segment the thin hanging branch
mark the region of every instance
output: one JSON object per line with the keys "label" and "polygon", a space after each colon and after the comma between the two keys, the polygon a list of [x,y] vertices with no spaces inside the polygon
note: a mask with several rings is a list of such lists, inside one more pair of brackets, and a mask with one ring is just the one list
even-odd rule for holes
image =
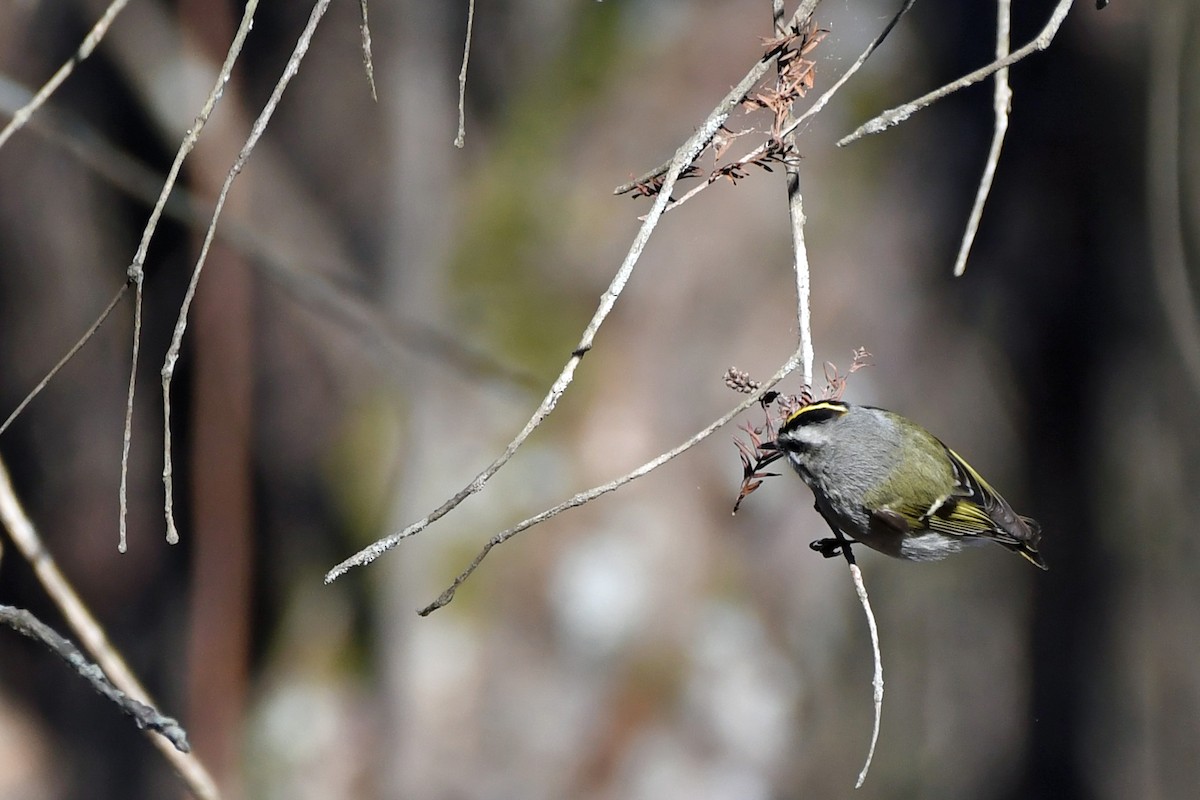
{"label": "thin hanging branch", "polygon": [[247,139],[230,169],[218,194],[216,205],[178,315],[174,332],[161,372],[164,407],[164,463],[163,476],[165,495],[164,505],[168,543],[178,543],[178,533],[173,514],[173,472],[171,456],[171,418],[170,389],[175,367],[179,357],[186,328],[188,314],[205,261],[215,235],[216,227],[233,182],[243,169],[257,143],[266,129],[284,91],[297,72],[310,44],[312,35],[327,10],[330,0],[317,0],[281,76],[255,122]]}
{"label": "thin hanging branch", "polygon": [[[0,148],[17,131],[30,121],[37,110],[41,108],[78,65],[88,58],[103,38],[117,16],[127,6],[128,0],[114,0],[86,36],[78,49],[37,92],[25,105],[15,111],[11,120],[0,133]],[[21,402],[0,426],[0,436],[57,374],[74,357],[99,329],[129,288],[132,282],[126,282],[115,294],[106,307],[83,335]]]}
{"label": "thin hanging branch", "polygon": [[462,62],[458,79],[458,128],[456,137],[453,144],[460,149],[465,146],[465,95],[468,64],[471,48],[475,4],[475,0],[469,0],[466,30],[464,40],[464,48]]}
{"label": "thin hanging branch", "polygon": [[[760,425],[745,424],[741,427],[747,439],[734,438],[743,468],[743,480],[732,511],[735,515],[744,500],[759,488],[767,477],[777,477],[779,473],[764,471],[766,467],[781,458],[784,452],[774,445],[778,431],[793,412],[816,398],[811,382],[806,383],[799,395],[781,395],[774,392],[760,393],[761,384],[742,371],[730,367],[725,376],[727,387],[744,394],[754,392],[760,399],[765,421]],[[874,668],[873,687],[874,719],[872,736],[863,768],[858,777],[856,789],[863,784],[872,762],[880,728],[883,695],[882,660],[877,625],[862,576],[850,547],[841,530],[831,524],[834,535],[842,545],[841,550],[849,566],[852,579],[870,630]],[[844,374],[828,361],[825,365],[825,386],[821,397],[827,399],[841,399],[850,375],[871,364],[871,354],[861,347],[854,350],[850,366]]]}
{"label": "thin hanging branch", "polygon": [[[799,163],[793,159],[787,162],[785,172],[797,297],[797,324],[802,367],[802,378],[805,385],[811,385],[813,374],[814,349],[812,340],[811,323],[810,291],[811,287],[810,270],[804,233],[805,220]],[[786,108],[777,117],[777,127],[789,127],[791,131],[779,137],[786,152],[796,152],[796,138],[792,102],[788,102]],[[791,33],[784,23],[784,0],[772,0],[772,11],[776,37],[785,37]],[[787,65],[781,57],[777,62],[778,81],[781,85],[780,94],[784,92],[782,85],[789,81]]]}
{"label": "thin hanging branch", "polygon": [[[119,500],[119,552],[125,552],[127,545],[127,502],[128,460],[132,437],[132,423],[140,348],[144,274],[144,266],[150,244],[166,204],[185,160],[194,148],[200,134],[220,99],[251,27],[258,0],[248,0],[240,23],[215,82],[201,110],[184,136],[158,197],[145,226],[137,249],[128,270],[129,280],[135,286],[133,339],[123,438]],[[167,524],[167,541],[174,544],[178,538],[172,526]],[[168,445],[166,449],[168,453],[166,471],[170,470]],[[168,508],[171,502],[168,488]]]}
{"label": "thin hanging branch", "polygon": [[[1009,68],[1005,67],[996,71],[993,77],[994,81],[993,109],[995,116],[993,134],[984,170],[981,176],[974,202],[960,246],[953,273],[956,277],[964,274],[968,257],[975,238],[985,204],[991,188],[1005,137],[1008,129],[1012,98],[1012,93],[1008,79]],[[1011,0],[997,0],[996,58],[1002,59],[1009,54],[1011,7]]]}
{"label": "thin hanging branch", "polygon": [[882,660],[878,629],[860,569],[851,556],[851,548],[848,546],[843,548],[849,562],[849,567],[853,582],[868,623],[874,659],[874,667],[872,684],[873,690],[874,723],[869,747],[865,762],[856,781],[855,788],[862,788],[873,759],[880,730],[881,715],[884,689]]}

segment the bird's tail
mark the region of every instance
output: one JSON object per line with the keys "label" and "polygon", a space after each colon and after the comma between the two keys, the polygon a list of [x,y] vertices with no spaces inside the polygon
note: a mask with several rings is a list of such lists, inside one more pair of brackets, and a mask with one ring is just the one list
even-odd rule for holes
{"label": "bird's tail", "polygon": [[1048,566],[1040,554],[1038,548],[1041,536],[1041,525],[1035,520],[1029,517],[1019,516],[1020,520],[1029,531],[1029,536],[1013,542],[1002,542],[1006,547],[1020,555],[1031,563],[1043,570],[1048,570]]}

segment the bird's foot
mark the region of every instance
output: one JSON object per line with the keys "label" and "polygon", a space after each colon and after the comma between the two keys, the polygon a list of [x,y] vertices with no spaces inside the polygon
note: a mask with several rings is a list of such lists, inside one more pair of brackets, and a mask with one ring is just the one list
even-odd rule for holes
{"label": "bird's foot", "polygon": [[834,538],[825,538],[810,542],[809,547],[813,550],[819,553],[825,558],[832,558],[841,555],[843,545],[849,548],[850,542],[845,541]]}

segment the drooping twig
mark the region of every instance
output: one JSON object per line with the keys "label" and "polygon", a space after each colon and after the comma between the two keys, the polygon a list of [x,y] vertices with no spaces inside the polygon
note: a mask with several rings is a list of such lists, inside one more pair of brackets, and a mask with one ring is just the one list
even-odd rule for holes
{"label": "drooping twig", "polygon": [[[847,562],[854,586],[867,620],[872,644],[874,666],[872,683],[873,691],[874,720],[872,734],[865,762],[856,781],[855,788],[860,788],[864,783],[873,759],[880,728],[883,694],[883,676],[881,652],[877,625],[865,586],[861,571],[857,564],[851,545],[840,528],[831,521],[827,520],[836,540],[840,544],[839,551]],[[813,543],[814,550],[817,543]]]}
{"label": "drooping twig", "polygon": [[156,708],[129,697],[110,682],[100,667],[86,658],[75,645],[38,619],[28,610],[0,604],[0,621],[19,633],[43,644],[62,659],[93,686],[95,690],[116,704],[122,712],[133,718],[139,728],[158,732],[168,739],[178,751],[185,753],[191,751],[186,732],[175,719],[163,716]]}
{"label": "drooping twig", "polygon": [[[975,238],[985,204],[991,188],[1008,127],[1012,100],[1012,93],[1008,79],[1009,68],[1005,67],[996,71],[993,77],[995,86],[993,99],[994,123],[993,134],[984,170],[981,176],[974,202],[960,246],[952,274],[959,276],[964,274],[967,260]],[[1011,0],[997,0],[996,58],[1001,59],[1009,54],[1010,38]]]}
{"label": "drooping twig", "polygon": [[879,133],[906,120],[913,114],[952,93],[987,78],[998,70],[1008,67],[1036,51],[1041,51],[1048,48],[1071,7],[1074,0],[1059,0],[1044,28],[1033,40],[1012,53],[914,100],[881,113],[838,142],[838,146],[845,146],[866,136]]}
{"label": "drooping twig", "polygon": [[466,30],[464,40],[464,49],[462,62],[458,79],[458,128],[456,137],[453,144],[460,149],[465,146],[465,97],[467,72],[472,39],[475,0],[469,0]]}
{"label": "drooping twig", "polygon": [[[17,549],[30,564],[39,582],[64,618],[83,647],[96,661],[114,685],[127,695],[147,705],[154,705],[152,700],[61,571],[16,497],[5,465],[0,458],[0,519]],[[150,739],[197,797],[206,800],[215,800],[219,793],[208,771],[194,754],[181,752],[165,738],[154,734]]]}
{"label": "drooping twig", "polygon": [[865,586],[861,571],[850,555],[850,546],[842,548],[846,554],[855,588],[868,623],[873,653],[873,677],[872,681],[873,693],[874,720],[872,734],[867,756],[856,782],[855,789],[862,787],[872,762],[880,730],[881,714],[884,689],[882,660],[878,629]]}
{"label": "drooping twig", "polygon": [[[140,327],[143,298],[144,266],[150,244],[157,229],[158,222],[180,172],[184,161],[194,148],[200,134],[220,99],[251,27],[258,0],[248,0],[240,23],[215,82],[201,110],[184,136],[158,197],[145,226],[137,249],[128,270],[129,279],[135,288],[134,326],[130,374],[126,404],[125,425],[123,431],[121,471],[119,498],[119,552],[126,552],[128,460],[132,437],[132,423],[140,348]],[[167,508],[170,508],[169,443],[164,450],[167,454],[163,478],[168,484]],[[168,510],[167,542],[174,543],[178,540]],[[169,421],[166,426],[169,435]]]}
{"label": "drooping twig", "polygon": [[259,140],[266,129],[284,91],[297,72],[310,44],[312,35],[327,10],[330,0],[317,0],[288,61],[268,100],[252,126],[251,131],[227,175],[218,194],[210,225],[206,233],[178,315],[172,339],[161,372],[164,407],[164,468],[165,512],[168,542],[175,543],[179,540],[173,513],[173,472],[171,458],[171,418],[170,389],[175,366],[178,360],[187,324],[188,314],[205,261],[215,235],[216,227],[233,182],[241,172]]}
{"label": "drooping twig", "polygon": [[115,18],[127,6],[128,0],[113,0],[104,13],[85,37],[78,49],[38,91],[28,103],[14,113],[13,117],[0,133],[0,148],[18,130],[26,124],[33,115],[49,98],[73,71],[75,67],[87,59],[103,38]]}

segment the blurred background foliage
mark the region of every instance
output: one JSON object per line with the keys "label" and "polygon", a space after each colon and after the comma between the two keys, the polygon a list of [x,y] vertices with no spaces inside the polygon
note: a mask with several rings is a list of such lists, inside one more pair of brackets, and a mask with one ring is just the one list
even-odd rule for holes
{"label": "blurred background foliage", "polygon": [[[793,348],[796,328],[782,172],[715,186],[663,220],[632,281],[555,415],[487,489],[420,536],[327,588],[323,571],[369,542],[422,516],[472,479],[518,431],[574,346],[649,203],[611,195],[611,188],[663,161],[760,54],[770,3],[697,0],[478,2],[468,88],[466,149],[452,147],[466,3],[402,0],[370,5],[379,103],[371,102],[360,59],[357,4],[335,2],[277,116],[235,188],[202,283],[174,392],[181,544],[162,543],[160,366],[215,189],[279,74],[309,11],[305,4],[263,4],[228,93],[185,170],[183,195],[151,246],[132,468],[129,553],[116,553],[118,472],[133,309],[128,301],[0,440],[19,494],[65,571],[168,713],[179,717],[230,798],[805,798],[849,795],[870,732],[870,640],[844,566],[807,550],[825,531],[799,481],[775,478],[730,518],[740,472],[729,430],[636,484],[550,521],[498,549],[446,610],[417,617],[490,535],[582,488],[611,479],[681,440],[737,402],[720,381],[730,363],[765,378]],[[1199,14],[1188,0],[1076,5],[1051,48],[1015,66],[1013,123],[966,277],[949,274],[992,130],[990,84],[958,93],[885,134],[838,150],[832,143],[869,117],[991,60],[994,11],[982,5],[920,2],[863,70],[800,136],[818,358],[846,365],[855,346],[868,347],[877,365],[852,377],[847,397],[905,412],[951,443],[1045,529],[1046,575],[993,547],[930,566],[861,557],[880,625],[887,686],[879,750],[862,798],[1181,798],[1200,786],[1200,549],[1191,519],[1200,469],[1194,330],[1200,222]],[[160,179],[211,82],[240,12],[226,4],[133,2],[44,113],[0,150],[0,405],[7,414],[88,325],[120,285]],[[134,727],[35,644],[0,635],[0,797],[117,798],[177,796],[178,781]],[[0,3],[0,103],[9,114],[75,50],[103,3]],[[845,69],[899,4],[837,0],[818,7],[817,91]],[[0,567],[0,602],[27,607],[62,628],[28,566],[8,547]],[[1014,4],[1014,43],[1032,37],[1054,4]],[[729,127],[767,124],[735,115]]]}

